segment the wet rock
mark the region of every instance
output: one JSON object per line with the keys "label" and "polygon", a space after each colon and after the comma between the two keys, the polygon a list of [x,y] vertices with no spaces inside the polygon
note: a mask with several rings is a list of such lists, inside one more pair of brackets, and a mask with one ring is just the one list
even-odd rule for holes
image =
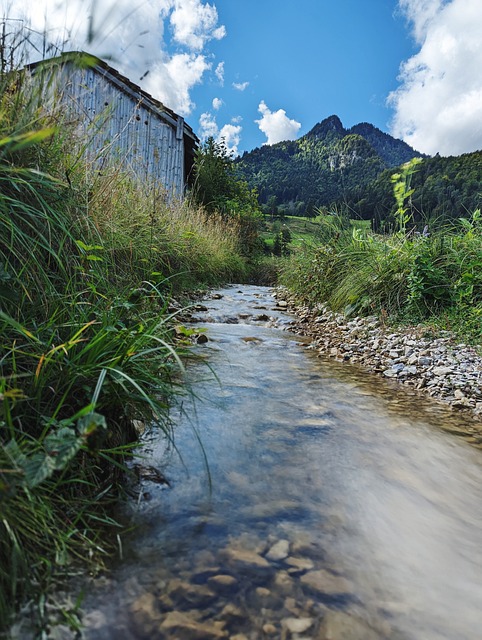
{"label": "wet rock", "polygon": [[198,585],[175,578],[168,583],[168,596],[179,606],[183,606],[187,608],[201,608],[209,606],[217,596],[207,585]]}
{"label": "wet rock", "polygon": [[303,633],[309,629],[313,626],[313,618],[286,618],[281,621],[282,628],[289,630],[288,631],[293,634],[298,634]]}
{"label": "wet rock", "polygon": [[172,638],[179,638],[183,640],[217,640],[228,637],[227,632],[215,624],[200,622],[186,613],[182,613],[177,611],[169,612],[160,626],[160,630],[171,635]]}
{"label": "wet rock", "polygon": [[276,626],[270,623],[267,623],[263,625],[262,629],[264,634],[269,636],[273,636],[277,634],[278,630]]}
{"label": "wet rock", "polygon": [[289,573],[295,573],[307,571],[313,569],[314,565],[313,561],[308,558],[301,558],[289,556],[285,561],[286,564],[290,566]]}
{"label": "wet rock", "polygon": [[207,335],[203,333],[202,334],[198,334],[196,337],[196,343],[199,344],[204,344],[208,342],[209,340]]}
{"label": "wet rock", "polygon": [[225,620],[229,623],[231,623],[246,619],[246,612],[241,609],[241,608],[237,606],[232,603],[228,603],[222,610],[220,614],[220,617]]}
{"label": "wet rock", "polygon": [[223,298],[223,295],[219,293],[213,293],[211,297],[214,300],[219,300]]}
{"label": "wet rock", "polygon": [[320,640],[380,640],[388,636],[382,636],[367,623],[360,619],[341,611],[328,610],[324,617],[321,630]]}
{"label": "wet rock", "polygon": [[245,565],[257,568],[266,569],[270,567],[270,565],[268,561],[260,555],[254,551],[243,549],[228,548],[223,551],[222,554],[229,562],[239,565]]}
{"label": "wet rock", "polygon": [[292,593],[294,588],[294,581],[287,571],[282,570],[277,573],[275,577],[274,583],[277,588],[279,592],[285,595],[288,595]]}
{"label": "wet rock", "polygon": [[162,618],[162,615],[158,607],[157,601],[155,597],[152,593],[144,593],[131,605],[130,610],[131,617],[134,627],[140,630],[145,634],[154,634],[155,629],[157,629]]}
{"label": "wet rock", "polygon": [[310,590],[323,594],[332,596],[337,595],[347,595],[351,593],[352,589],[350,583],[344,578],[331,573],[323,569],[320,570],[310,571],[302,576],[299,581]]}
{"label": "wet rock", "polygon": [[266,314],[260,314],[254,317],[255,322],[256,321],[263,322],[268,322],[270,319],[270,317]]}
{"label": "wet rock", "polygon": [[222,589],[228,589],[232,587],[238,583],[237,579],[230,575],[224,574],[221,574],[210,577],[208,580],[208,585],[217,590]]}
{"label": "wet rock", "polygon": [[280,540],[274,544],[269,550],[266,555],[266,558],[273,561],[279,561],[284,559],[288,557],[290,544],[288,540]]}

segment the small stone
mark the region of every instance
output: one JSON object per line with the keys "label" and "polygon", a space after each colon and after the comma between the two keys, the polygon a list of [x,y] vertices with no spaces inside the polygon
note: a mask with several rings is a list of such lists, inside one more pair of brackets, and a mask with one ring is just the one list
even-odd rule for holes
{"label": "small stone", "polygon": [[268,623],[264,625],[263,625],[262,629],[264,634],[269,635],[275,635],[277,632],[277,628],[272,624]]}
{"label": "small stone", "polygon": [[289,540],[280,540],[271,547],[265,557],[273,561],[277,561],[282,560],[288,557],[289,553]]}
{"label": "small stone", "polygon": [[287,629],[290,633],[295,634],[303,633],[309,629],[313,624],[313,618],[287,618],[283,619],[281,623],[283,628]]}
{"label": "small stone", "polygon": [[293,568],[293,570],[301,572],[301,571],[305,571],[313,569],[314,565],[311,559],[305,558],[299,558],[291,556],[287,558],[285,562]]}
{"label": "small stone", "polygon": [[229,621],[240,620],[245,618],[245,612],[235,605],[229,602],[223,609],[220,614],[222,618],[229,620]]}
{"label": "small stone", "polygon": [[210,577],[208,580],[208,584],[213,587],[231,587],[237,583],[237,579],[230,575],[224,574],[220,574]]}
{"label": "small stone", "polygon": [[204,334],[201,334],[197,335],[196,339],[196,343],[199,344],[204,344],[208,342],[209,340],[206,334],[202,333]]}
{"label": "small stone", "polygon": [[444,377],[452,373],[453,373],[453,369],[450,367],[440,366],[432,368],[433,374],[438,377]]}
{"label": "small stone", "polygon": [[383,371],[383,375],[386,377],[390,378],[394,378],[398,377],[398,371],[393,369],[388,369]]}
{"label": "small stone", "polygon": [[267,560],[254,551],[239,549],[228,548],[223,552],[231,562],[238,564],[250,565],[254,567],[261,568],[269,568],[269,564]]}
{"label": "small stone", "polygon": [[194,619],[186,613],[182,613],[177,611],[173,611],[168,613],[160,626],[161,631],[166,631],[184,640],[217,640],[228,637],[227,632],[213,624],[200,622]]}

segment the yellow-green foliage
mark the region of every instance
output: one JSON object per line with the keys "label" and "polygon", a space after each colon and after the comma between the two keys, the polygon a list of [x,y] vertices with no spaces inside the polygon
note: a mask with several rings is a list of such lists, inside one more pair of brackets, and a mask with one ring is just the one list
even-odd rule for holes
{"label": "yellow-green foliage", "polygon": [[327,303],[332,309],[350,314],[374,314],[398,320],[419,321],[429,319],[443,325],[442,318],[447,318],[446,324],[472,340],[479,341],[482,336],[479,320],[482,306],[482,237],[479,211],[475,211],[470,219],[461,219],[458,224],[425,233],[414,233],[408,237],[400,233],[384,236],[372,233],[367,229],[353,227],[329,238],[322,244],[307,246],[296,250],[283,270],[281,281],[312,306],[320,302]]}

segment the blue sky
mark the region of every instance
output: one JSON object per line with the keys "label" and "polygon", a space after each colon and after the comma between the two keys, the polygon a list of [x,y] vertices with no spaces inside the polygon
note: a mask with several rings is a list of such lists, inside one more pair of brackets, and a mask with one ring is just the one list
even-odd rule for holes
{"label": "blue sky", "polygon": [[[226,37],[210,45],[216,59],[224,61],[224,86],[212,81],[194,88],[193,97],[195,103],[194,122],[206,111],[214,115],[219,127],[240,115],[242,129],[239,150],[248,150],[267,141],[255,120],[260,119],[259,105],[263,101],[272,113],[284,109],[287,117],[301,124],[297,134],[302,135],[327,116],[337,114],[347,127],[366,120],[386,131],[393,111],[386,106],[387,95],[398,86],[397,78],[401,61],[413,54],[415,47],[406,19],[397,8],[397,3],[389,0],[340,0],[328,2],[321,0],[290,0],[284,3],[274,0],[219,0],[217,4],[219,19],[226,27]],[[215,97],[223,101],[218,111],[211,107]],[[242,91],[233,87],[234,83],[247,87]]]}
{"label": "blue sky", "polygon": [[[82,49],[111,60],[111,65],[184,117],[200,136],[223,137],[235,154],[268,143],[299,137],[327,116],[338,114],[346,128],[366,120],[428,154],[456,155],[482,148],[482,0],[269,0],[65,0],[0,0],[8,25],[20,18],[32,30],[47,33],[48,42],[62,42],[64,50]],[[87,42],[90,22],[95,36]],[[35,52],[30,59],[40,59]]]}

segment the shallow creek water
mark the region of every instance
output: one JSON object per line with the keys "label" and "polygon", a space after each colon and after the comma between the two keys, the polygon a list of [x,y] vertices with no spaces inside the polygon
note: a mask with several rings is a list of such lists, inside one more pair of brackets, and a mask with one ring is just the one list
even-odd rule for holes
{"label": "shallow creek water", "polygon": [[[481,640],[482,629],[482,453],[459,438],[440,429],[464,419],[439,406],[348,365],[318,358],[283,328],[291,317],[277,308],[269,288],[241,286],[220,290],[222,298],[205,300],[208,311],[198,312],[195,326],[205,328],[209,341],[195,348],[210,363],[189,365],[188,376],[195,397],[185,397],[175,416],[175,450],[154,434],[144,446],[145,463],[162,469],[171,482],[170,489],[145,480],[138,498],[128,506],[136,530],[124,544],[124,559],[104,578],[94,580],[84,601],[85,637],[94,640],[121,638],[180,639],[232,638],[238,640],[269,638],[327,640]],[[276,326],[262,318],[264,314],[276,319]]]}

